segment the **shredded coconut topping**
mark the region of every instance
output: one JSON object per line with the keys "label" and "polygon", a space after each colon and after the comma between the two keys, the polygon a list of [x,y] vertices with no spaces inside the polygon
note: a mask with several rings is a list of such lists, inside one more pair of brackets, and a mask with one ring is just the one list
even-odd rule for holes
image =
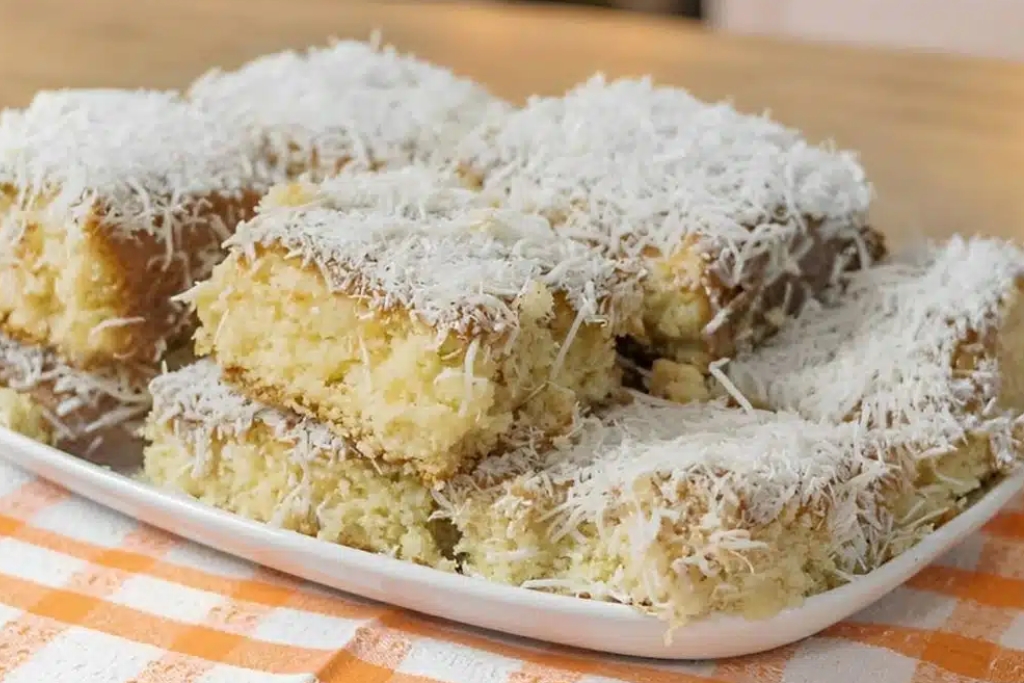
{"label": "shredded coconut topping", "polygon": [[[692,495],[703,490],[718,501],[712,509],[741,508],[749,524],[764,524],[774,519],[785,505],[794,500],[808,506],[821,497],[831,495],[834,485],[870,469],[873,480],[889,471],[863,447],[863,438],[856,424],[829,425],[810,422],[794,414],[734,409],[719,401],[681,405],[634,392],[630,404],[581,421],[571,445],[543,451],[529,447],[483,461],[472,476],[474,488],[483,480],[505,484],[510,475],[519,475],[515,488],[519,491],[552,486],[565,491],[564,510],[572,520],[594,522],[620,497],[635,495],[635,485],[646,478],[687,485]],[[665,486],[663,494],[677,487]]]}
{"label": "shredded coconut topping", "polygon": [[149,387],[153,400],[153,407],[148,420],[153,423],[173,426],[176,436],[186,441],[193,450],[196,460],[196,474],[203,474],[210,461],[210,450],[216,439],[243,435],[257,424],[265,425],[276,438],[294,443],[294,457],[303,462],[311,460],[320,453],[333,458],[345,458],[351,453],[348,443],[334,434],[322,423],[270,407],[250,399],[222,381],[220,368],[212,361],[203,359],[176,371],[163,374],[153,379]]}
{"label": "shredded coconut topping", "polygon": [[435,158],[486,116],[507,106],[467,79],[458,78],[448,70],[397,52],[391,47],[372,42],[340,41],[328,47],[299,52],[289,51],[261,57],[232,72],[214,70],[200,77],[189,90],[190,98],[219,117],[249,130],[285,167],[315,159],[328,174],[345,163],[360,169],[386,167]]}
{"label": "shredded coconut topping", "polygon": [[239,131],[185,103],[173,92],[96,89],[40,92],[26,109],[0,112],[0,187],[7,186],[16,196],[18,205],[30,210],[38,198],[49,201],[48,210],[64,221],[69,214],[80,219],[96,208],[104,215],[104,223],[130,233],[142,232],[166,236],[176,226],[189,223],[204,206],[203,199],[212,195],[236,199],[244,191],[266,186],[272,178],[256,165],[256,151]]}
{"label": "shredded coconut topping", "polygon": [[[889,541],[884,530],[891,527],[891,513],[880,501],[884,489],[909,485],[906,451],[881,452],[871,436],[855,423],[832,425],[808,421],[791,413],[739,410],[719,401],[679,405],[636,393],[632,404],[584,419],[570,444],[546,451],[527,446],[512,453],[484,460],[473,473],[455,480],[437,496],[442,516],[458,519],[468,498],[482,498],[507,515],[510,535],[525,518],[542,514],[553,541],[596,534],[609,553],[624,552],[659,578],[667,570],[660,565],[658,544],[677,536],[703,539],[689,555],[680,555],[676,563],[694,563],[709,576],[715,571],[708,563],[720,552],[744,552],[761,546],[752,535],[758,526],[776,522],[785,511],[808,511],[829,528],[830,549],[843,571],[863,570],[880,555]],[[634,602],[618,582],[622,577],[617,573],[607,582],[594,583],[582,577],[554,577],[551,587]],[[672,605],[653,607],[671,615]]]}
{"label": "shredded coconut topping", "polygon": [[826,237],[856,238],[873,194],[854,155],[808,144],[797,132],[763,117],[742,114],[726,104],[708,104],[677,88],[657,87],[648,79],[607,81],[600,74],[560,97],[533,97],[523,109],[490,119],[464,140],[458,155],[461,166],[483,179],[485,191],[496,193],[513,208],[539,211],[561,222],[563,231],[620,253],[638,255],[653,247],[661,254],[674,253],[693,236],[709,254],[724,258],[730,284],[744,281],[744,265],[757,256],[769,256],[769,264],[757,277],[768,282],[783,274],[793,260],[784,253],[813,220]]}
{"label": "shredded coconut topping", "polygon": [[[320,182],[296,184],[297,193],[289,193],[291,186],[284,186],[284,194],[289,200],[288,205],[294,205],[294,194],[302,197],[302,206],[314,206],[349,213],[372,213],[377,212],[413,219],[450,218],[477,209],[493,208],[489,198],[466,187],[456,176],[420,165],[411,165],[399,169],[377,172],[347,172]],[[271,209],[280,204],[275,198],[277,192],[273,192],[262,202],[261,209]]]}
{"label": "shredded coconut topping", "polygon": [[[810,421],[792,413],[739,410],[719,401],[680,405],[637,394],[632,404],[582,421],[571,443],[552,450],[530,446],[483,461],[472,474],[459,477],[435,496],[440,506],[438,516],[459,520],[469,500],[483,500],[507,520],[509,534],[515,534],[525,520],[544,524],[552,542],[595,535],[603,552],[626,554],[655,580],[672,580],[690,564],[712,577],[719,554],[739,556],[763,545],[757,538],[758,528],[803,512],[828,529],[828,552],[836,560],[838,576],[866,571],[885,559],[897,522],[885,496],[913,486],[919,452],[906,449],[885,450],[882,435],[852,422],[837,424]],[[618,572],[606,581],[592,581],[583,576],[558,576],[526,584],[534,588],[555,588],[632,603],[645,598],[626,592],[624,576]],[[664,543],[683,542],[670,572],[663,566]],[[654,611],[672,616],[675,606],[654,604]]]}
{"label": "shredded coconut topping", "polygon": [[[950,447],[966,433],[1001,415],[995,404],[1000,389],[1000,368],[996,366],[995,349],[984,346],[999,330],[1009,302],[1019,295],[1018,282],[1024,274],[1024,250],[1001,240],[954,238],[939,247],[931,246],[910,252],[893,261],[852,274],[847,288],[832,305],[814,304],[761,349],[740,356],[725,368],[730,378],[749,399],[763,406],[796,412],[811,420],[830,424],[850,420],[872,429],[885,428],[888,443],[916,443],[930,447]],[[979,361],[971,367],[958,367],[958,353],[973,353]]]}
{"label": "shredded coconut topping", "polygon": [[[778,519],[785,510],[810,511],[827,525],[840,574],[868,569],[884,557],[899,521],[883,496],[914,486],[920,459],[939,456],[965,445],[968,435],[986,437],[998,471],[1020,463],[1019,413],[998,406],[1000,369],[993,344],[1024,274],[1024,251],[998,240],[954,239],[941,248],[930,248],[856,275],[826,306],[815,305],[765,347],[715,369],[730,385],[719,400],[681,405],[634,393],[632,403],[585,418],[567,441],[551,449],[527,443],[513,452],[484,459],[473,473],[459,477],[438,498],[444,514],[457,519],[468,499],[489,493],[492,507],[507,513],[510,532],[539,508],[554,539],[596,532],[606,547],[623,547],[636,558],[643,558],[661,540],[684,529],[701,534],[707,548],[716,552],[727,537],[733,550],[751,547],[753,530]],[[580,577],[536,584],[595,594],[618,591],[617,585],[589,585]],[[958,351],[974,353],[972,363],[956,363]],[[678,561],[704,562],[698,555]]]}
{"label": "shredded coconut topping", "polygon": [[0,384],[17,391],[45,399],[36,401],[47,408],[47,417],[62,437],[70,439],[94,433],[111,426],[131,423],[141,417],[149,409],[150,399],[144,375],[139,371],[121,366],[86,372],[71,367],[62,362],[53,354],[39,347],[26,345],[0,333]]}
{"label": "shredded coconut topping", "polygon": [[386,311],[401,307],[434,328],[465,334],[506,333],[517,328],[517,301],[539,283],[565,296],[571,306],[588,321],[603,322],[632,312],[638,297],[637,274],[580,243],[557,235],[545,218],[487,206],[477,194],[458,189],[443,178],[430,180],[430,171],[412,168],[370,177],[346,174],[323,186],[308,204],[297,207],[262,206],[258,217],[243,225],[226,244],[253,259],[257,245],[276,246],[318,267],[332,289],[364,297],[376,309]]}

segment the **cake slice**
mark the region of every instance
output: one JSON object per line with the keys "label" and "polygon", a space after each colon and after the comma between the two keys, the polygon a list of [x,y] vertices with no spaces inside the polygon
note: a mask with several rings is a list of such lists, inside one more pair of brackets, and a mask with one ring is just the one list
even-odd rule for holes
{"label": "cake slice", "polygon": [[145,477],[155,484],[183,491],[205,502],[252,519],[338,543],[444,569],[454,566],[444,555],[444,543],[451,543],[444,524],[430,521],[436,506],[429,490],[417,478],[401,473],[399,467],[374,462],[363,457],[319,422],[252,401],[222,381],[219,368],[207,359],[158,377],[151,384],[154,405],[146,424]]}
{"label": "cake slice", "polygon": [[762,117],[741,114],[726,104],[708,104],[677,88],[655,86],[647,79],[607,81],[598,75],[560,97],[533,97],[524,107],[487,120],[461,143],[455,159],[461,173],[510,208],[547,215],[561,232],[623,259],[641,259],[646,269],[643,323],[623,350],[643,360],[660,357],[691,365],[703,374],[709,362],[753,346],[773,332],[819,292],[838,281],[846,272],[868,265],[884,253],[883,239],[866,224],[872,190],[853,154],[810,144],[798,133]]}
{"label": "cake slice", "polygon": [[288,175],[331,176],[342,168],[363,171],[439,161],[450,155],[457,140],[482,120],[511,107],[468,79],[379,43],[348,40],[300,52],[290,51],[262,56],[233,71],[212,70],[195,81],[187,92],[191,100],[218,118],[248,132],[269,161]]}
{"label": "cake slice", "polygon": [[955,516],[1000,475],[1020,466],[1024,337],[1018,296],[1024,256],[1017,247],[996,240],[959,240],[853,276],[849,290],[826,308],[809,310],[766,347],[713,372],[725,389],[719,399],[682,405],[643,395],[582,421],[572,437],[550,450],[528,447],[483,461],[474,472],[460,476],[441,492],[443,513],[461,533],[455,548],[464,572],[516,585],[627,603],[678,624],[716,611],[763,617],[876,568]]}
{"label": "cake slice", "polygon": [[0,112],[0,329],[18,340],[51,348],[72,364],[85,370],[117,362],[157,364],[167,349],[188,336],[190,325],[187,309],[170,298],[206,275],[221,253],[219,246],[241,218],[248,216],[270,179],[254,162],[256,152],[244,135],[201,113],[171,92],[98,90],[40,92],[26,109]]}
{"label": "cake slice", "polygon": [[721,374],[753,404],[771,409],[792,411],[814,421],[835,423],[847,420],[872,428],[885,428],[900,442],[919,441],[933,447],[938,439],[948,446],[957,443],[967,433],[1003,414],[1024,411],[1024,253],[1017,245],[995,239],[956,237],[941,245],[930,245],[902,254],[899,258],[851,275],[845,288],[824,304],[815,304],[763,348],[730,361]]}
{"label": "cake slice", "polygon": [[[1000,476],[1020,466],[1024,336],[1018,303],[1024,252],[1002,241],[956,240],[852,276],[846,290],[832,293],[759,351],[710,367],[719,397],[684,405],[637,393],[588,413],[574,413],[571,429],[551,439],[521,438],[432,489],[398,466],[372,462],[323,424],[257,403],[224,382],[210,360],[153,382],[156,405],[148,424],[147,472],[150,478],[236,512],[358,547],[448,568],[453,557],[462,573],[524,587],[628,604],[678,625],[717,612],[763,618],[878,567],[957,515]],[[330,201],[293,190],[288,196],[321,207]],[[424,201],[421,210],[443,213],[444,202]],[[383,498],[377,492],[382,480],[392,483]]]}
{"label": "cake slice", "polygon": [[379,174],[346,174],[321,185],[302,184],[271,191],[258,214],[228,241],[230,256],[187,295],[198,311],[197,354],[213,354],[228,380],[259,401],[320,419],[367,456],[401,464],[431,481],[441,481],[524,430],[552,436],[568,428],[579,406],[597,405],[619,389],[614,337],[635,322],[638,299],[637,273],[577,242],[558,237],[544,218],[490,207],[481,195],[464,189],[456,179],[418,168]]}
{"label": "cake slice", "polygon": [[104,463],[123,462],[137,457],[141,443],[136,437],[137,430],[150,405],[147,384],[154,372],[148,368],[119,365],[84,371],[72,367],[62,361],[56,353],[40,347],[23,344],[0,332],[0,424],[66,451],[92,459],[105,458]]}
{"label": "cake slice", "polygon": [[444,501],[439,516],[452,521],[460,535],[455,547],[464,573],[523,587],[628,604],[678,625],[717,612],[762,619],[867,572],[904,551],[960,511],[976,491],[1018,459],[1018,449],[994,451],[992,440],[974,436],[937,455],[910,448],[889,450],[853,423],[834,425],[808,421],[790,413],[745,411],[716,402],[681,405],[638,394],[633,404],[585,421],[572,445],[546,452],[527,451],[485,460],[474,473],[460,477],[437,495]]}

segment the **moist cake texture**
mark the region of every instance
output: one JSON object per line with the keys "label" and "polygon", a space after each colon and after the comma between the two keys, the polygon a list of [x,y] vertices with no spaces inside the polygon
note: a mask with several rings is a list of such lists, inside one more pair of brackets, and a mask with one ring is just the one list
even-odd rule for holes
{"label": "moist cake texture", "polygon": [[343,167],[375,169],[438,159],[466,130],[508,106],[467,79],[375,43],[348,41],[302,53],[288,52],[262,57],[233,72],[211,71],[196,80],[185,98],[176,92],[86,89],[41,92],[25,110],[4,110],[0,120],[0,329],[24,341],[49,346],[83,370],[115,360],[157,363],[165,351],[190,333],[192,321],[173,297],[207,275],[222,255],[220,245],[272,184],[300,175],[329,176]]}
{"label": "moist cake texture", "polygon": [[[400,466],[370,460],[323,422],[255,402],[223,380],[211,361],[154,381],[154,394],[172,396],[149,417],[146,465],[150,480],[186,491],[216,505],[324,538],[512,585],[628,604],[677,626],[715,612],[764,618],[881,566],[960,513],[986,485],[1020,465],[1024,335],[1019,305],[1024,251],[998,240],[956,238],[851,275],[844,285],[826,293],[762,348],[710,366],[711,379],[702,400],[681,404],[634,392],[590,412],[576,411],[566,432],[537,440],[538,430],[521,432],[470,468],[430,487]],[[331,205],[305,185],[279,191],[300,207]],[[446,215],[450,202],[428,196],[404,212]],[[344,195],[349,206],[366,204],[368,194],[362,190]],[[358,523],[362,510],[388,500]],[[376,176],[376,187],[392,187],[387,176]]]}
{"label": "moist cake texture", "polygon": [[647,270],[643,332],[634,339],[655,355],[699,366],[757,344],[818,292],[837,282],[846,271],[866,266],[885,252],[881,237],[866,225],[872,190],[853,154],[807,143],[797,132],[762,117],[740,114],[728,105],[703,103],[680,88],[656,87],[648,79],[607,81],[599,75],[559,97],[533,97],[524,108],[488,120],[462,142],[456,159],[461,171],[509,207],[548,215],[563,233],[623,259],[642,259]]}
{"label": "moist cake texture", "polygon": [[489,207],[481,196],[459,186],[458,181],[416,167],[387,174],[348,174],[318,186],[307,184],[271,192],[258,214],[228,241],[230,256],[188,294],[202,323],[196,337],[197,354],[213,354],[229,380],[258,400],[323,420],[367,456],[402,463],[428,480],[443,480],[522,430],[553,436],[570,426],[578,407],[600,403],[619,388],[613,336],[635,320],[639,295],[637,275],[577,242],[560,238],[543,217]]}
{"label": "moist cake texture", "polygon": [[250,213],[259,193],[271,180],[259,166],[245,136],[196,110],[169,91],[65,90],[39,93],[27,108],[0,112],[0,329],[25,342],[49,346],[75,366],[87,369],[117,361],[156,364],[168,347],[189,332],[187,310],[170,298],[206,275],[220,254],[219,243],[230,234],[236,222]]}
{"label": "moist cake texture", "polygon": [[715,611],[763,618],[872,569],[904,550],[962,509],[965,495],[982,484],[1006,461],[995,458],[986,440],[969,439],[952,451],[928,459],[911,450],[883,450],[854,424],[832,425],[808,421],[790,413],[742,410],[717,402],[680,405],[637,394],[634,404],[583,421],[573,445],[542,453],[530,449],[484,461],[474,474],[459,478],[438,494],[444,501],[442,515],[453,522],[461,536],[455,547],[465,573],[515,585],[629,604],[678,625]]}
{"label": "moist cake texture", "polygon": [[[559,97],[533,97],[519,110],[450,72],[374,41],[263,56],[235,70],[204,73],[186,92],[69,90],[40,93],[27,108],[0,112],[0,425],[77,454],[124,452],[143,437],[145,478],[245,517],[370,552],[531,589],[626,603],[677,626],[715,612],[765,617],[881,566],[960,513],[988,484],[1020,465],[1024,391],[1024,250],[998,240],[957,238],[891,258],[867,218],[873,191],[853,154],[809,142],[791,128],[642,79],[609,81],[599,75]],[[179,370],[165,367],[195,328],[195,352],[206,357]],[[624,389],[622,367],[641,377],[654,396]]]}
{"label": "moist cake texture", "polygon": [[365,459],[321,423],[252,401],[222,381],[219,367],[207,359],[152,380],[153,407],[146,424],[145,476],[155,484],[181,490],[215,506],[258,520],[327,540],[448,570],[453,564],[443,556],[441,526],[430,519],[436,506],[428,489],[416,478],[400,473],[399,468]]}
{"label": "moist cake texture", "polygon": [[212,70],[195,81],[187,93],[191,100],[217,117],[247,131],[272,163],[289,175],[331,176],[343,167],[352,170],[371,170],[438,161],[448,155],[459,138],[481,121],[509,106],[470,80],[458,77],[448,70],[373,42],[341,41],[327,47],[277,53],[260,57],[233,71]]}
{"label": "moist cake texture", "polygon": [[855,275],[848,290],[826,306],[806,312],[768,346],[713,372],[725,388],[721,398],[681,405],[638,394],[632,403],[583,420],[573,436],[557,449],[526,448],[488,460],[441,492],[446,514],[462,534],[456,548],[466,572],[517,585],[627,602],[677,624],[716,611],[763,617],[877,567],[959,513],[974,491],[1020,464],[1024,333],[1017,304],[1024,256],[1015,246],[994,240],[953,240],[949,244]]}

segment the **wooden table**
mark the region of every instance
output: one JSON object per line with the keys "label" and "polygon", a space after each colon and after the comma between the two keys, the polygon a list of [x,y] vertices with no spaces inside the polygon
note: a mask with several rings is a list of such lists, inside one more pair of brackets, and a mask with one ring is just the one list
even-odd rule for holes
{"label": "wooden table", "polygon": [[920,234],[940,236],[959,231],[1024,237],[1024,66],[951,57],[784,43],[714,35],[684,21],[651,18],[594,10],[488,4],[472,5],[424,2],[406,5],[325,0],[0,0],[0,105],[23,105],[36,89],[66,86],[180,86],[210,65],[234,66],[263,52],[321,42],[330,36],[364,38],[377,26],[390,42],[483,81],[499,94],[518,99],[533,93],[556,93],[599,69],[611,75],[653,75],[657,80],[686,86],[703,98],[729,98],[746,111],[769,109],[780,121],[803,128],[813,139],[833,138],[838,145],[859,150],[879,193],[873,219],[897,244]]}

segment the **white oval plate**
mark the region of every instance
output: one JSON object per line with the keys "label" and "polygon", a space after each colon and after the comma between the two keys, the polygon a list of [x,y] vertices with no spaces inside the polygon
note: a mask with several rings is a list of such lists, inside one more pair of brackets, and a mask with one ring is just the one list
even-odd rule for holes
{"label": "white oval plate", "polygon": [[712,617],[678,629],[667,644],[665,623],[621,605],[542,593],[448,573],[325,542],[290,531],[269,527],[142,483],[0,428],[0,456],[73,492],[149,524],[213,548],[321,584],[357,595],[465,624],[554,643],[622,655],[664,659],[707,659],[746,655],[785,645],[812,635],[854,614],[888,593],[990,519],[1024,487],[1024,470],[1004,479],[965,512],[886,565],[842,587],[808,599],[801,607],[789,609],[767,620],[752,621],[737,617]]}

